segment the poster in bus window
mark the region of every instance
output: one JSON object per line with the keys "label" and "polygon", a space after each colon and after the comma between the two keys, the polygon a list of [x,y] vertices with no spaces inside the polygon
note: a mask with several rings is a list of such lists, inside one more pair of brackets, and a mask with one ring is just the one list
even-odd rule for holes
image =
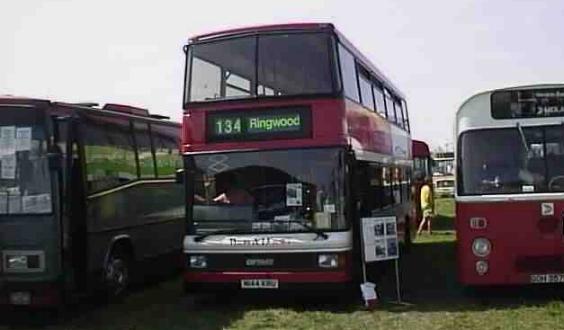
{"label": "poster in bus window", "polygon": [[0,192],[0,214],[7,214],[8,212],[8,196],[7,192]]}
{"label": "poster in bus window", "polygon": [[31,150],[32,131],[31,127],[20,127],[16,129],[16,145],[15,147],[16,151],[27,151]]}
{"label": "poster in bus window", "polygon": [[15,154],[16,148],[16,139],[15,141],[16,127],[14,126],[2,126],[0,129],[0,155],[10,155]]}
{"label": "poster in bus window", "polygon": [[364,250],[364,257],[366,262],[380,261],[387,260],[396,259],[399,257],[399,253],[397,233],[397,222],[395,216],[389,216],[387,217],[378,217],[362,218],[362,226]]}
{"label": "poster in bus window", "polygon": [[286,205],[289,206],[302,206],[302,184],[300,183],[287,183],[286,186]]}
{"label": "poster in bus window", "polygon": [[5,179],[15,179],[16,177],[16,155],[14,152],[13,154],[5,155],[0,159],[1,164],[0,165],[0,178]]}

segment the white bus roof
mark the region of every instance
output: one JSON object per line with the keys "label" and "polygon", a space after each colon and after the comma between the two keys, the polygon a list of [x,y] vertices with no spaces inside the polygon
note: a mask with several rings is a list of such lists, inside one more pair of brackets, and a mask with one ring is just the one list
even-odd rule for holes
{"label": "white bus roof", "polygon": [[522,90],[545,88],[564,88],[564,84],[536,84],[504,88],[486,91],[476,94],[466,100],[459,108],[456,115],[455,131],[457,137],[462,133],[469,130],[490,128],[509,127],[515,127],[518,123],[524,126],[547,125],[564,122],[564,116],[558,117],[528,118],[494,119],[491,114],[491,106],[490,97],[493,92],[501,91]]}

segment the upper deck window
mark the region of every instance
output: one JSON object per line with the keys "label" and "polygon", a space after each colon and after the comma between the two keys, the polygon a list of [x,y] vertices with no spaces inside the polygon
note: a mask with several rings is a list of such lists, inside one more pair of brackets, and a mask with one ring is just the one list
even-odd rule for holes
{"label": "upper deck window", "polygon": [[385,96],[386,106],[388,117],[389,120],[394,123],[398,123],[398,116],[394,107],[394,103],[391,95],[388,90],[385,90]]}
{"label": "upper deck window", "polygon": [[373,92],[376,105],[377,112],[381,114],[383,117],[387,117],[383,92],[381,88],[382,87],[376,86],[378,85],[373,85]]}
{"label": "upper deck window", "polygon": [[360,73],[359,76],[359,80],[362,102],[362,104],[366,107],[372,110],[374,110],[375,109],[374,102],[370,80],[364,74]]}
{"label": "upper deck window", "polygon": [[357,102],[361,101],[360,100],[357,80],[356,73],[356,69],[354,57],[349,51],[340,44],[339,45],[338,50],[343,83],[343,87],[344,95],[348,97]]}
{"label": "upper deck window", "polygon": [[557,88],[548,89],[543,89],[516,90],[508,91],[499,91],[492,93],[491,100],[491,109],[492,117],[496,119],[527,118],[564,116],[564,88]]}
{"label": "upper deck window", "polygon": [[329,35],[324,33],[292,33],[288,34],[274,34],[242,37],[191,45],[188,53],[187,102],[209,101],[260,96],[311,95],[333,93],[333,76],[330,62],[331,52]]}

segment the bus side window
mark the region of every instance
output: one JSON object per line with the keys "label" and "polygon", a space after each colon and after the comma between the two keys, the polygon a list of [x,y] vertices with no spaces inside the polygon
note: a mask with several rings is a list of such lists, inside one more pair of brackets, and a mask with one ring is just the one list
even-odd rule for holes
{"label": "bus side window", "polygon": [[387,118],[387,116],[384,98],[383,92],[380,86],[377,85],[373,85],[373,91],[377,112],[381,114],[384,118]]}
{"label": "bus side window", "polygon": [[401,202],[401,169],[395,166],[392,170],[392,176],[393,196],[393,203],[394,205],[402,203]]}
{"label": "bus side window", "polygon": [[356,67],[354,57],[346,48],[339,43],[338,48],[342,81],[343,79],[343,87],[344,95],[357,102],[361,101],[360,100],[359,94],[358,83],[356,73]]}
{"label": "bus side window", "polygon": [[368,217],[372,216],[384,206],[384,188],[382,178],[382,167],[376,164],[372,164],[367,162],[359,162],[358,181],[359,186],[358,193],[358,197],[361,203],[360,210],[360,217]]}
{"label": "bus side window", "polygon": [[382,172],[383,192],[383,207],[387,207],[393,205],[392,185],[391,182],[391,168],[386,166],[382,168]]}
{"label": "bus side window", "polygon": [[138,159],[140,175],[141,178],[156,178],[155,164],[154,157],[152,149],[152,142],[150,137],[148,123],[142,122],[134,122],[135,142],[136,142]]}
{"label": "bus side window", "polygon": [[137,166],[135,158],[135,151],[129,121],[106,117],[98,117],[99,121],[95,120],[85,120],[84,131],[84,149],[86,164],[86,172],[88,187],[88,193],[96,192],[121,185],[137,179]]}

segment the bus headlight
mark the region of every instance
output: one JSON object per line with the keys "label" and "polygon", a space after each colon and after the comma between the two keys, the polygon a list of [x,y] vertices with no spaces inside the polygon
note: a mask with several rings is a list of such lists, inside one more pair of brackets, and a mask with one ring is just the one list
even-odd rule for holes
{"label": "bus headlight", "polygon": [[45,253],[42,251],[9,251],[5,250],[2,254],[3,254],[3,266],[4,272],[9,273],[11,272],[16,273],[37,272],[41,272],[45,270]]}
{"label": "bus headlight", "polygon": [[475,267],[476,271],[479,275],[483,275],[488,272],[489,267],[488,262],[484,260],[480,260],[476,262]]}
{"label": "bus headlight", "polygon": [[318,255],[318,266],[322,268],[337,268],[339,265],[339,259],[337,254],[322,254]]}
{"label": "bus headlight", "polygon": [[472,251],[475,256],[480,257],[485,257],[489,255],[491,251],[491,244],[489,240],[485,238],[475,238],[472,244]]}
{"label": "bus headlight", "polygon": [[196,255],[194,256],[190,256],[190,260],[189,258],[190,264],[190,268],[197,268],[201,269],[203,268],[207,268],[207,258],[206,256]]}
{"label": "bus headlight", "polygon": [[7,255],[9,256],[6,256],[6,269],[15,270],[27,269],[28,260],[28,256],[24,255],[15,256],[11,255]]}

